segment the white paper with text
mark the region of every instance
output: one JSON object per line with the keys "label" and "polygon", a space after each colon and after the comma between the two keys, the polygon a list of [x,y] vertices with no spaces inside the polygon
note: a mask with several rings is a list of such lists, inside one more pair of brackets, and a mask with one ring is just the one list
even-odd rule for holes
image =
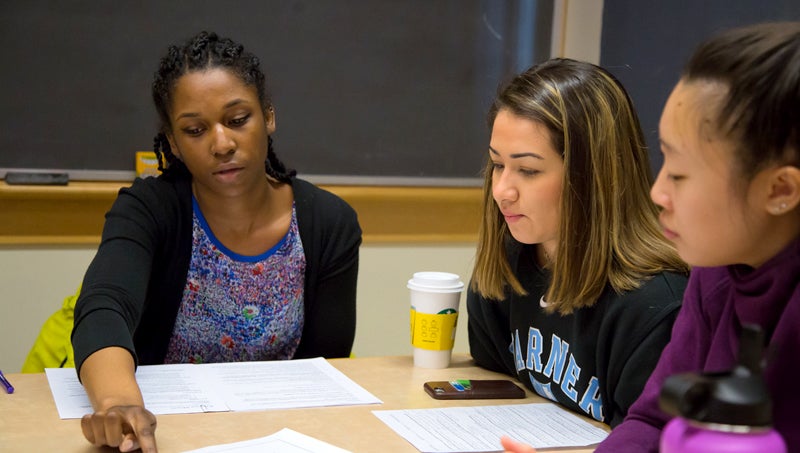
{"label": "white paper with text", "polygon": [[499,438],[504,435],[538,448],[573,447],[586,446],[598,443],[608,435],[606,431],[551,403],[525,404],[428,409],[372,411],[376,416],[423,453],[484,452],[502,451]]}
{"label": "white paper with text", "polygon": [[[139,366],[135,375],[147,408],[155,414],[166,414],[273,409],[371,404],[380,404],[381,401],[343,374],[323,358],[282,361],[222,363],[218,364],[184,364]],[[45,370],[59,415],[62,419],[79,418],[93,410],[73,368],[49,368]]]}

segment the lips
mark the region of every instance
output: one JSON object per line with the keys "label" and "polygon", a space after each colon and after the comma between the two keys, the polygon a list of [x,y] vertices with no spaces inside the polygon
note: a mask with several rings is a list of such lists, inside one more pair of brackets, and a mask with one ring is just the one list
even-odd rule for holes
{"label": "lips", "polygon": [[216,169],[212,174],[213,178],[220,183],[225,184],[235,184],[239,182],[241,178],[240,174],[242,174],[244,170],[244,167],[238,166],[233,166],[228,165]]}
{"label": "lips", "polygon": [[523,215],[518,214],[506,213],[502,213],[506,221],[507,222],[512,223],[517,221],[523,217]]}
{"label": "lips", "polygon": [[663,231],[664,236],[669,240],[674,240],[678,238],[679,237],[677,233],[671,230],[664,228]]}
{"label": "lips", "polygon": [[228,167],[220,169],[216,170],[218,171],[213,172],[214,175],[223,175],[235,173],[235,172],[240,170],[243,168],[242,167],[235,167]]}
{"label": "lips", "polygon": [[678,238],[679,235],[674,231],[666,227],[664,223],[660,222],[664,236],[669,240],[673,240],[677,238]]}

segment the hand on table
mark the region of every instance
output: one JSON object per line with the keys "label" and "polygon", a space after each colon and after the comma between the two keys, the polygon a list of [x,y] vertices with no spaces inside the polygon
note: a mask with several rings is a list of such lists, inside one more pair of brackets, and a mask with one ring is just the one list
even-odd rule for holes
{"label": "hand on table", "polygon": [[502,436],[500,440],[501,440],[501,444],[505,451],[509,453],[536,453],[536,450],[530,446],[514,440],[506,436]]}
{"label": "hand on table", "polygon": [[81,421],[81,428],[86,439],[93,444],[98,446],[107,445],[113,447],[119,447],[120,452],[128,452],[140,448],[145,453],[156,453],[157,451],[154,432],[157,424],[156,418],[150,411],[140,406],[113,406],[107,410],[85,415]]}

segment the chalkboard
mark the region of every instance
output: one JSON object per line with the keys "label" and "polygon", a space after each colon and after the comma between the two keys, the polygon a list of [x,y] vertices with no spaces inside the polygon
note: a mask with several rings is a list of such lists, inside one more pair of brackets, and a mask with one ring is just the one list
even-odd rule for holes
{"label": "chalkboard", "polygon": [[150,86],[157,63],[169,44],[181,42],[201,30],[211,30],[240,42],[260,58],[277,115],[276,152],[285,163],[303,175],[330,175],[344,180],[477,181],[489,140],[484,116],[499,83],[511,74],[549,57],[553,0],[494,1],[490,0],[244,0],[225,2],[202,0],[138,1],[75,0],[67,2],[29,0],[4,3],[0,20],[1,101],[0,170],[27,168],[68,170],[71,174],[100,175],[96,179],[133,174],[135,151],[151,149],[157,121],[150,97]]}
{"label": "chalkboard", "polygon": [[697,45],[715,33],[727,28],[768,21],[800,20],[800,0],[655,0],[651,1],[631,0],[604,0],[601,52],[601,64],[612,72],[626,87],[636,106],[647,140],[654,170],[659,170],[662,160],[658,145],[658,125],[662,109],[672,89],[677,82],[683,67]]}

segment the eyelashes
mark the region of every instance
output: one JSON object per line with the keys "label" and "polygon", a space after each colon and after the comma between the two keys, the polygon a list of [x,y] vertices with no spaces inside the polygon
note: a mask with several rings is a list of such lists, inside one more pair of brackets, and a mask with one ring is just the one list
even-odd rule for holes
{"label": "eyelashes", "polygon": [[[238,128],[243,126],[247,124],[251,117],[250,113],[244,115],[233,118],[227,122],[227,128]],[[202,135],[206,131],[206,127],[187,127],[182,129],[185,134],[190,136],[195,137]]]}

